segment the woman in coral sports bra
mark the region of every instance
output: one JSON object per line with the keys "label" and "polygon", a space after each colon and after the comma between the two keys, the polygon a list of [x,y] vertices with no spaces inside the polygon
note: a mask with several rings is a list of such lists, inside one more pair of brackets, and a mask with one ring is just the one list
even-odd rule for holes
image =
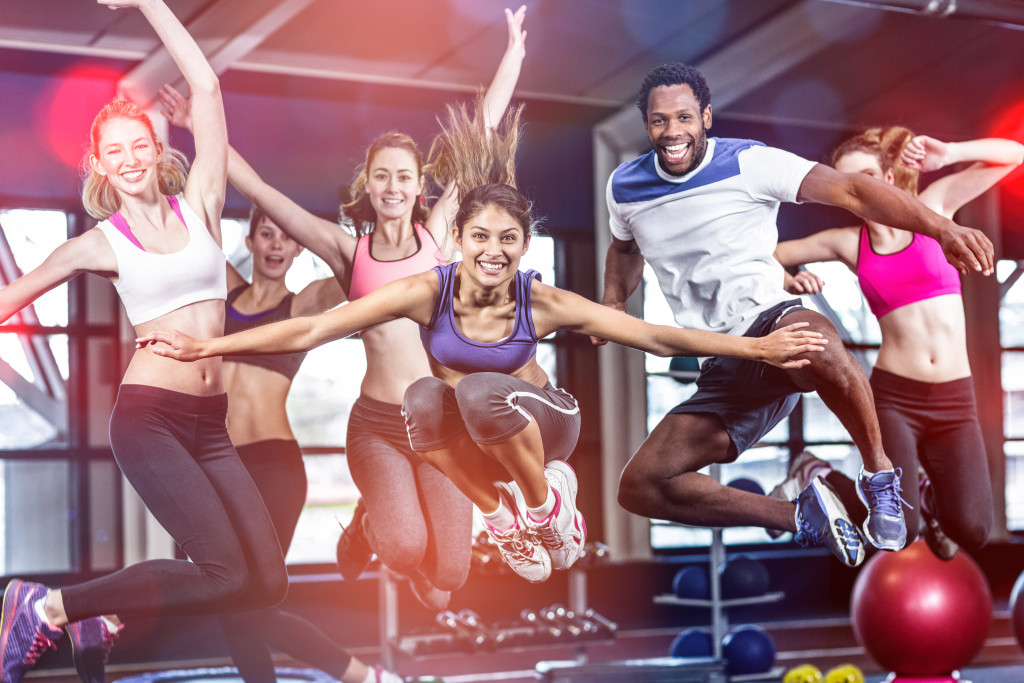
{"label": "woman in coral sports bra", "polygon": [[[470,563],[472,506],[450,481],[410,449],[400,408],[406,387],[431,372],[414,322],[397,320],[362,330],[367,368],[349,418],[345,449],[351,474],[362,495],[351,523],[338,540],[338,566],[345,579],[356,579],[368,564],[373,552],[394,572],[408,577],[416,598],[435,612],[446,607],[450,592],[465,583]],[[367,150],[365,163],[351,187],[352,201],[342,207],[344,221],[353,225],[356,235],[307,211],[267,183],[233,148],[229,153],[228,180],[271,218],[286,234],[328,263],[352,303],[400,277],[421,273],[448,261],[441,248],[458,201],[450,178],[434,176],[447,189],[429,211],[423,200],[426,181],[421,153],[410,136],[392,131],[377,138]],[[524,6],[514,13],[506,10],[509,43],[484,100],[485,125],[492,127],[501,117],[511,98],[525,53]],[[174,123],[182,123],[180,114],[188,109],[184,99],[168,87],[161,93],[165,112]]]}
{"label": "woman in coral sports bra", "polygon": [[[897,228],[869,222],[863,225],[822,231],[806,238],[781,242],[774,255],[786,267],[821,261],[841,261],[857,274],[862,291],[881,328],[882,344],[870,379],[886,453],[902,471],[909,543],[914,539],[923,518],[925,539],[936,555],[950,560],[960,545],[973,550],[986,542],[992,523],[992,501],[986,454],[977,416],[966,344],[965,320],[958,273],[933,239]],[[833,165],[839,171],[866,173],[907,191],[937,213],[951,218],[957,210],[992,187],[1022,162],[1024,146],[1006,139],[983,139],[949,144],[899,127],[873,128],[843,142],[833,153]],[[806,270],[786,282],[790,293],[818,293],[824,282]],[[791,465],[790,479],[798,479],[809,471],[827,472],[829,466],[806,453]],[[918,194],[918,175],[955,164],[967,165],[936,180]],[[841,491],[849,489],[837,472],[827,476]]]}

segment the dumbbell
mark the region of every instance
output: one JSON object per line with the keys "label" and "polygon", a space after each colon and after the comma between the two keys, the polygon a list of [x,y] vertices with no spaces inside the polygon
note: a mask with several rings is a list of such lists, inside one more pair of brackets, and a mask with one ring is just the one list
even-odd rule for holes
{"label": "dumbbell", "polygon": [[444,610],[436,615],[435,620],[441,627],[449,632],[454,636],[455,640],[469,650],[474,650],[482,648],[485,644],[486,638],[482,633],[476,632],[461,622],[457,615],[448,610]]}
{"label": "dumbbell", "polygon": [[542,609],[539,613],[540,617],[559,628],[571,638],[578,638],[583,634],[583,630],[578,624],[574,623],[575,615],[567,611],[563,605],[557,603]]}
{"label": "dumbbell", "polygon": [[520,611],[520,620],[533,627],[538,642],[547,642],[560,639],[563,634],[561,628],[541,618],[538,613],[528,608]]}

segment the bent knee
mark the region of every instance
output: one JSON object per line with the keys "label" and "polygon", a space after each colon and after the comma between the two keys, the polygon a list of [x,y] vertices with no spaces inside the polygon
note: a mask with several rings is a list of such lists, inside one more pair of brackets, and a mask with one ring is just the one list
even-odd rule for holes
{"label": "bent knee", "polygon": [[943,530],[964,549],[969,551],[979,549],[987,543],[992,527],[992,520],[965,520],[952,524],[942,523]]}

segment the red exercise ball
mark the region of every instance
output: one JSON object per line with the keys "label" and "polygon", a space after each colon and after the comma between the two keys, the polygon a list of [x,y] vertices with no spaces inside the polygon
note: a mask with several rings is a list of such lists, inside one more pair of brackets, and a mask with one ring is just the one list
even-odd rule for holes
{"label": "red exercise ball", "polygon": [[1016,639],[1021,648],[1024,649],[1024,571],[1018,577],[1011,592],[1010,602],[1011,620]]}
{"label": "red exercise ball", "polygon": [[942,561],[932,554],[922,539],[899,552],[879,552],[865,564],[855,582],[851,598],[851,618],[856,637],[876,662],[884,668],[905,676],[940,676],[965,667],[984,645],[992,615],[992,597],[987,581],[976,563],[965,552],[959,552],[951,561]]}

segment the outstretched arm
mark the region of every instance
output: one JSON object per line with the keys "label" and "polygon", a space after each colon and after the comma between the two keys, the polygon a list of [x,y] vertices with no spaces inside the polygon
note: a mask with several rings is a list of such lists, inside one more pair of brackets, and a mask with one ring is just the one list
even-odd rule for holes
{"label": "outstretched arm", "polygon": [[811,362],[806,359],[796,359],[795,356],[809,352],[822,351],[827,342],[820,333],[801,329],[807,324],[799,323],[781,328],[764,337],[748,337],[651,324],[620,311],[595,303],[576,294],[534,282],[532,292],[534,320],[538,336],[544,336],[555,330],[562,329],[590,335],[642,350],[660,356],[731,356],[761,361],[787,369],[803,367]]}
{"label": "outstretched arm", "polygon": [[6,321],[23,308],[45,293],[68,281],[80,273],[89,272],[111,277],[116,276],[116,259],[109,245],[99,229],[94,228],[79,236],[65,242],[59,246],[38,266],[7,286],[0,289],[0,322]]}
{"label": "outstretched arm", "polygon": [[219,221],[226,191],[227,150],[228,146],[225,118],[218,77],[189,33],[162,0],[96,0],[100,4],[116,9],[126,7],[137,7],[153,27],[187,82],[192,93],[192,115],[196,154],[185,188],[185,196],[191,207],[203,209],[205,222],[219,245],[221,240]]}
{"label": "outstretched arm", "polygon": [[[325,261],[338,278],[346,272],[355,248],[355,238],[334,223],[313,214],[267,183],[263,179],[233,147],[228,146],[227,172],[229,181],[244,195],[269,216],[271,220],[293,239]],[[194,123],[191,114],[190,100],[169,85],[164,85],[159,94],[162,112],[172,124],[193,132]]]}
{"label": "outstretched arm", "polygon": [[915,198],[891,185],[861,173],[845,174],[817,163],[803,180],[798,193],[797,201],[812,201],[844,208],[865,219],[927,235],[939,242],[948,261],[965,274],[972,269],[989,276],[994,271],[994,252],[990,240],[980,231],[958,225],[949,219],[933,212]]}
{"label": "outstretched arm", "polygon": [[136,348],[153,345],[153,353],[183,361],[191,361],[215,356],[234,355],[284,354],[307,351],[329,342],[349,336],[360,330],[403,317],[425,324],[429,321],[438,279],[432,271],[396,280],[352,303],[314,316],[298,317],[257,327],[230,335],[201,341],[176,331],[155,331],[136,339]]}
{"label": "outstretched arm", "polygon": [[925,173],[941,169],[957,163],[973,162],[966,168],[938,179],[929,185],[920,195],[921,201],[941,215],[952,217],[957,210],[995,185],[1024,161],[1024,145],[1011,140],[996,138],[980,139],[956,143],[948,143],[923,135],[913,137],[900,158],[904,165]]}

